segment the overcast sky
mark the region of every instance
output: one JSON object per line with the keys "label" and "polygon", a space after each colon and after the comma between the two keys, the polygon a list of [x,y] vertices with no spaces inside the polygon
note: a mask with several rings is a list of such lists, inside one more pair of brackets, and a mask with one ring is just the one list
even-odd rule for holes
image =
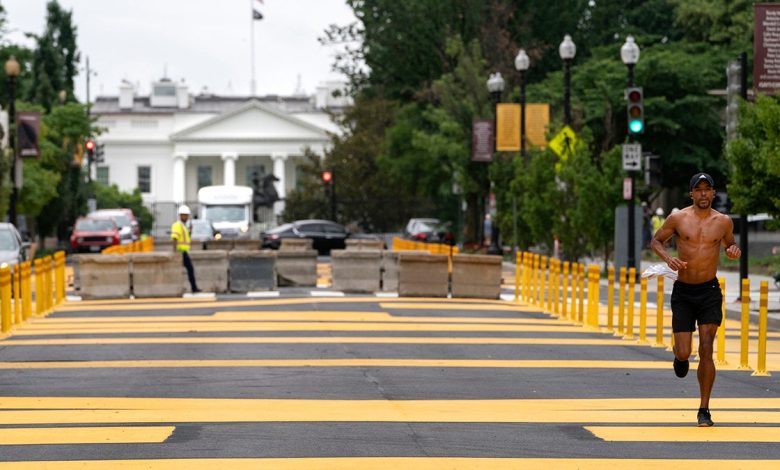
{"label": "overcast sky", "polygon": [[[340,77],[331,70],[335,48],[321,46],[317,40],[330,23],[347,24],[355,19],[345,0],[262,0],[184,0],[59,0],[60,5],[73,12],[83,69],[85,56],[89,56],[90,68],[98,74],[91,81],[91,95],[117,95],[120,81],[126,79],[139,84],[141,94],[148,94],[150,81],[161,78],[166,70],[168,77],[177,81],[185,79],[192,92],[198,93],[205,87],[215,94],[249,94],[251,73],[250,58],[252,3],[256,3],[265,18],[254,22],[257,95],[274,94],[290,95],[294,92],[299,74],[303,90],[311,95],[319,82]],[[44,26],[47,0],[0,0],[6,11],[8,32],[5,41],[33,45],[22,33],[27,32],[42,33]],[[77,78],[76,95],[83,100],[86,92],[84,71]]]}

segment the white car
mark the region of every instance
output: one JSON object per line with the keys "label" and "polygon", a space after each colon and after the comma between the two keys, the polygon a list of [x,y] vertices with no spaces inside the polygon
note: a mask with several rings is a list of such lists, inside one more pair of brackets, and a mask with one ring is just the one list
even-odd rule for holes
{"label": "white car", "polygon": [[103,218],[109,218],[113,220],[119,229],[120,241],[122,245],[131,243],[137,239],[131,218],[127,214],[125,211],[117,209],[102,209],[89,213],[86,217]]}

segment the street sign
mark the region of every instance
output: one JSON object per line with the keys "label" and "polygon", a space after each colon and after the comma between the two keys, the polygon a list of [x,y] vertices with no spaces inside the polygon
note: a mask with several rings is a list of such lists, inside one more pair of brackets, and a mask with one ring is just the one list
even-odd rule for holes
{"label": "street sign", "polygon": [[548,145],[562,160],[566,160],[569,154],[572,153],[577,141],[576,133],[568,126],[564,126],[564,128],[552,138]]}
{"label": "street sign", "polygon": [[519,151],[521,146],[520,143],[520,104],[502,103],[497,105],[496,110],[496,116],[497,120],[496,127],[496,149],[499,151]]}
{"label": "street sign", "polygon": [[472,127],[472,161],[487,162],[492,162],[494,150],[493,121],[489,120],[474,119]]}
{"label": "street sign", "polygon": [[37,158],[40,156],[38,139],[40,132],[40,112],[19,112],[16,114],[17,126],[17,147],[18,155],[23,158]]}
{"label": "street sign", "polygon": [[641,171],[642,153],[641,144],[622,144],[622,166],[624,171]]}
{"label": "street sign", "polygon": [[632,178],[628,177],[623,179],[623,196],[624,200],[631,200],[632,192]]}
{"label": "street sign", "polygon": [[780,28],[780,4],[758,3],[754,5],[754,51],[753,84],[756,92],[772,95],[780,88],[780,36],[778,32]]}

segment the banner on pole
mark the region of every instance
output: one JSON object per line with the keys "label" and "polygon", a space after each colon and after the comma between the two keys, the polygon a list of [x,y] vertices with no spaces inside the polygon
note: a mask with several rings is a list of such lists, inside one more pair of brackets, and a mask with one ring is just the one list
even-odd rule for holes
{"label": "banner on pole", "polygon": [[520,105],[512,103],[499,103],[496,109],[496,151],[519,151],[521,146],[520,143]]}
{"label": "banner on pole", "polygon": [[491,162],[493,158],[494,148],[493,123],[492,120],[474,119],[472,125],[472,161],[485,162]]}

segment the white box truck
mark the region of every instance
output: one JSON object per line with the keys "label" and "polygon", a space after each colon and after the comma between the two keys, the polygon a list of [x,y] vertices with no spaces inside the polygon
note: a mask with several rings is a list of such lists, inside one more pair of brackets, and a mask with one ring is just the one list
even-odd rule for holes
{"label": "white box truck", "polygon": [[246,186],[209,186],[201,188],[198,192],[199,219],[210,221],[215,230],[222,234],[223,238],[233,239],[237,238],[248,239],[254,236],[252,200],[253,196],[253,189]]}

